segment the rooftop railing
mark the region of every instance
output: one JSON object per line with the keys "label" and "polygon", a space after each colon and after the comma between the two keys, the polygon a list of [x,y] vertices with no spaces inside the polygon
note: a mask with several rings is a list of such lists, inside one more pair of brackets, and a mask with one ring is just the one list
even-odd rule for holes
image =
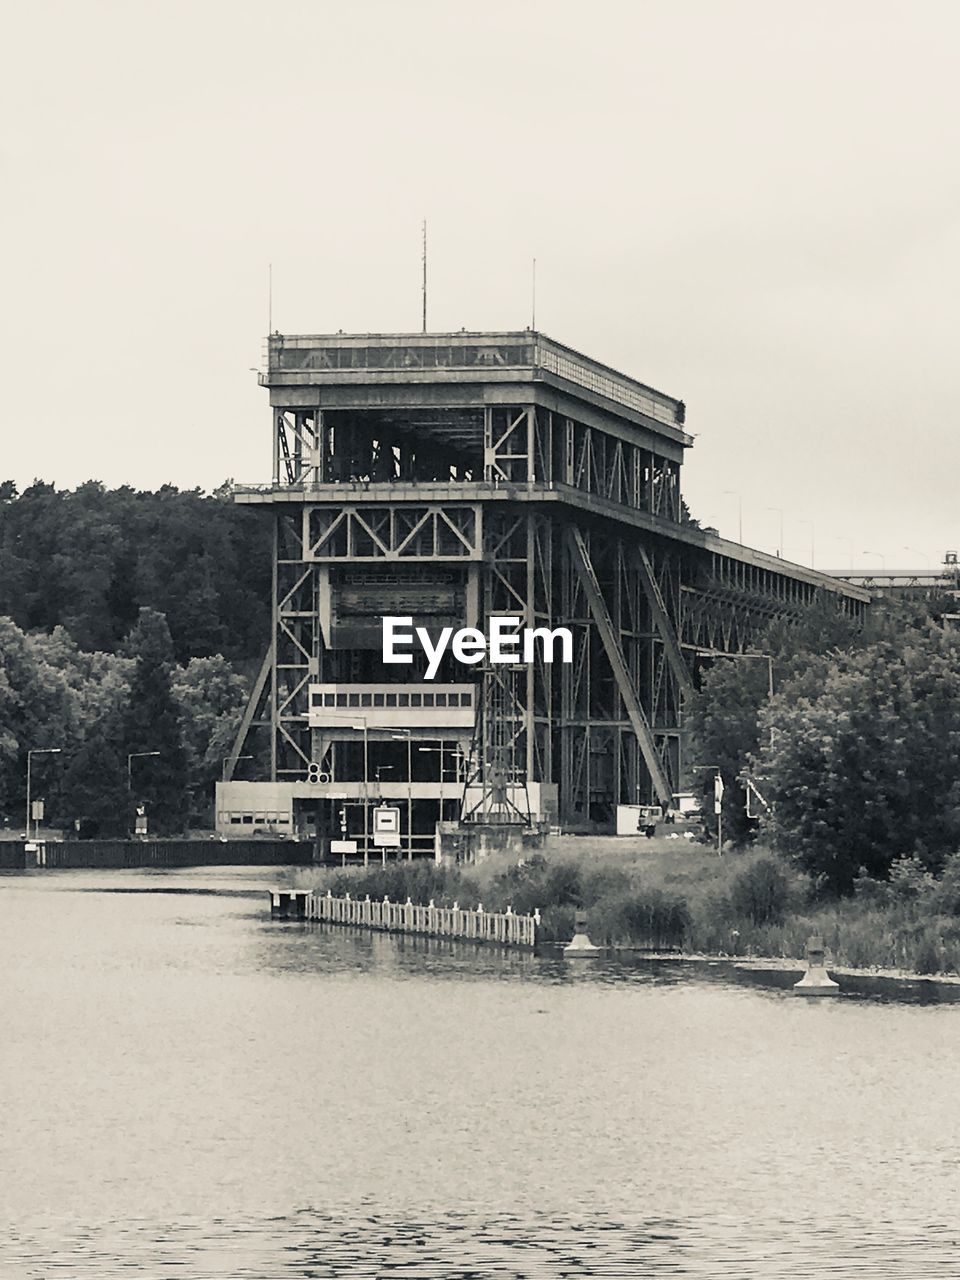
{"label": "rooftop railing", "polygon": [[667,425],[683,427],[685,413],[684,404],[540,334],[503,334],[399,335],[270,336],[267,359],[268,373],[261,378],[268,383],[272,374],[313,373],[326,381],[341,373],[493,372],[524,369],[549,373]]}

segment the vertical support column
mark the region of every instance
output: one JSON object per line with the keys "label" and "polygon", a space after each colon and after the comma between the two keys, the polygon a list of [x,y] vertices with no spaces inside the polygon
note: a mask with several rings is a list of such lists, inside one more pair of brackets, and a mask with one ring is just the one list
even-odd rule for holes
{"label": "vertical support column", "polygon": [[281,517],[279,509],[275,508],[273,515],[272,593],[271,606],[270,700],[270,777],[273,782],[277,781],[278,760],[277,756],[279,727],[278,722],[278,699],[279,695],[277,665],[279,620],[279,549],[280,545],[279,524]]}
{"label": "vertical support column", "polygon": [[493,426],[493,408],[489,405],[485,405],[483,409],[483,448],[484,452],[483,469],[483,478],[485,483],[497,483],[495,463],[495,456]]}
{"label": "vertical support column", "polygon": [[[537,732],[535,690],[537,664],[535,660],[526,665],[524,674],[525,680],[525,769],[528,786],[535,776],[535,740]],[[523,624],[528,630],[536,625],[536,541],[533,512],[528,508],[526,519],[526,599]],[[532,447],[532,427],[529,427],[529,437]],[[531,452],[530,459],[531,468],[533,460]]]}

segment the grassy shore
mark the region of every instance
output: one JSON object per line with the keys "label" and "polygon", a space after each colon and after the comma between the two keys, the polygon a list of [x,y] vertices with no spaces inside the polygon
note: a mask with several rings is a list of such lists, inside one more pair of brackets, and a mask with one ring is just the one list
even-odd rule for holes
{"label": "grassy shore", "polygon": [[487,910],[541,911],[544,941],[563,942],[572,936],[576,908],[586,909],[590,938],[606,945],[724,957],[761,957],[799,961],[810,934],[822,935],[833,964],[855,970],[878,970],[927,975],[960,973],[960,858],[953,859],[941,879],[935,881],[914,864],[904,863],[889,883],[861,882],[853,898],[817,902],[807,881],[790,870],[782,860],[763,848],[723,855],[683,840],[564,836],[551,839],[541,853],[519,864],[514,856],[502,855],[462,870],[423,862],[299,874],[299,883],[354,895],[471,906],[481,902]]}

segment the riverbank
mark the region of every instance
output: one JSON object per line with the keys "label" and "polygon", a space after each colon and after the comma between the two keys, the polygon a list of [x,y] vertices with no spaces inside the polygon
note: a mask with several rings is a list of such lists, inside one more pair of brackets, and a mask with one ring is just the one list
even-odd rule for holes
{"label": "riverbank", "polygon": [[[115,895],[116,885],[262,887],[277,880],[277,867],[226,873],[216,870],[60,872],[9,877],[0,891],[0,957],[8,973],[2,1083],[17,1112],[4,1131],[5,1154],[18,1176],[6,1182],[0,1275],[63,1273],[104,1276],[182,1272],[226,1280],[248,1272],[291,1277],[323,1259],[341,1272],[370,1255],[421,1276],[449,1257],[448,1275],[497,1273],[508,1249],[528,1276],[543,1256],[544,1274],[651,1274],[756,1275],[819,1274],[807,1249],[815,1240],[823,1276],[857,1273],[856,1258],[883,1275],[898,1238],[912,1242],[897,1275],[950,1269],[957,1247],[945,1227],[957,1198],[955,1064],[960,1052],[960,1009],[919,990],[845,987],[846,998],[812,1007],[788,994],[797,975],[738,974],[733,964],[590,962],[340,929],[270,925],[266,900],[150,892]],[[307,1103],[281,1083],[288,1080],[317,1082]],[[798,1202],[797,1169],[818,1172]],[[888,1206],[880,1222],[866,1220],[877,1202]]]}
{"label": "riverbank", "polygon": [[368,869],[300,872],[297,884],[334,892],[444,905],[482,903],[487,910],[541,911],[543,941],[560,943],[572,937],[575,910],[586,910],[589,935],[597,944],[665,953],[801,967],[807,939],[813,933],[824,938],[832,970],[868,975],[960,977],[960,892],[954,893],[946,875],[940,882],[918,874],[896,876],[891,884],[862,883],[851,899],[817,901],[807,880],[793,872],[783,860],[763,849],[723,855],[680,840],[562,836],[550,839],[542,852],[519,863],[504,854],[465,869],[403,863]]}

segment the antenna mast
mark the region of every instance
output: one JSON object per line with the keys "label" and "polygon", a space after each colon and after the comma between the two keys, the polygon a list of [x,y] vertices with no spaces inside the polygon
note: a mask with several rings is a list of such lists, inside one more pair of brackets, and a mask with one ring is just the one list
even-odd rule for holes
{"label": "antenna mast", "polygon": [[272,332],[272,262],[268,264],[268,337]]}
{"label": "antenna mast", "polygon": [[532,298],[531,327],[532,331],[536,331],[536,257],[532,258]]}
{"label": "antenna mast", "polygon": [[422,332],[427,333],[427,224],[424,218],[422,225]]}

